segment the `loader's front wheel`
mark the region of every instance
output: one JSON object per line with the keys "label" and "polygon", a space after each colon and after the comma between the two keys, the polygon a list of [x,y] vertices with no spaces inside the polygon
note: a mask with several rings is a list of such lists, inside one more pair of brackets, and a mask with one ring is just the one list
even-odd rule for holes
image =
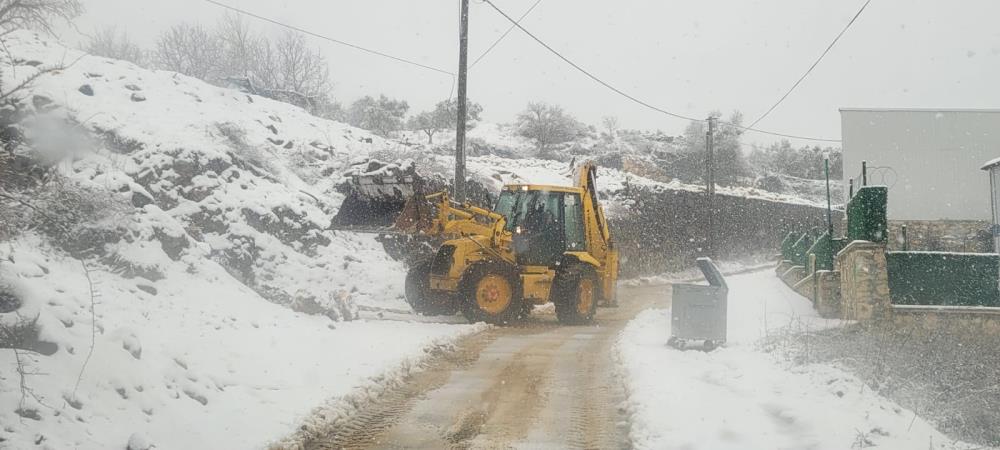
{"label": "loader's front wheel", "polygon": [[521,288],[518,274],[511,268],[505,265],[497,263],[481,263],[470,268],[462,280],[460,290],[462,297],[462,312],[472,322],[484,321],[495,324],[509,324],[520,318],[523,310]]}
{"label": "loader's front wheel", "polygon": [[451,299],[444,296],[434,294],[429,288],[431,260],[429,259],[414,264],[408,272],[406,277],[404,290],[406,299],[414,312],[424,315],[455,315],[457,309]]}
{"label": "loader's front wheel", "polygon": [[590,323],[595,315],[599,294],[599,283],[593,268],[582,263],[578,263],[566,268],[558,273],[553,283],[551,296],[554,304],[557,317],[560,323],[576,325]]}

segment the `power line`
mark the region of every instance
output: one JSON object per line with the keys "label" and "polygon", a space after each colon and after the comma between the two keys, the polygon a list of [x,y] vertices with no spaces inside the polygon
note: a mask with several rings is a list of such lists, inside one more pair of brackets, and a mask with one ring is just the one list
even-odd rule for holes
{"label": "power line", "polygon": [[396,61],[449,75],[454,77],[454,73],[446,70],[441,69],[403,58],[392,55],[326,36],[268,18],[250,12],[239,8],[224,4],[215,0],[203,0],[206,2],[227,9],[276,25],[321,39],[356,49],[371,54],[391,59]]}
{"label": "power line", "polygon": [[[708,122],[704,119],[700,119],[665,110],[650,104],[623,91],[596,76],[561,54],[525,28],[498,7],[490,0],[482,0],[524,33],[559,58],[592,80],[614,92],[642,106],[669,116],[695,122]],[[788,134],[767,131],[723,121],[718,121],[718,123],[732,126],[743,130],[756,132],[775,136],[805,140],[829,142],[840,142],[840,140],[834,139],[818,138]]]}
{"label": "power line", "polygon": [[[473,67],[500,43],[509,33],[515,29],[515,25],[512,25],[500,36],[478,57],[473,61],[469,68]],[[542,0],[536,0],[535,3],[520,16],[515,23],[516,24],[522,21],[540,4]]]}
{"label": "power line", "polygon": [[859,17],[872,0],[867,0],[861,7],[853,17],[833,40],[800,78],[789,88],[787,92],[763,114],[754,121],[749,127],[752,127],[769,115],[775,109],[780,105],[813,70]]}

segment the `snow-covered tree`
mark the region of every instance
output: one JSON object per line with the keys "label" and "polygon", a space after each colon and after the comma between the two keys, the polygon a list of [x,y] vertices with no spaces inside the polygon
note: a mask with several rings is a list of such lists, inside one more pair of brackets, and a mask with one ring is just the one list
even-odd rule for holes
{"label": "snow-covered tree", "polygon": [[378,98],[367,96],[357,100],[351,105],[347,113],[348,124],[371,131],[378,135],[386,137],[402,129],[404,118],[409,108],[408,103],[404,100],[391,99],[381,94]]}
{"label": "snow-covered tree", "polygon": [[783,140],[763,148],[756,148],[749,154],[749,162],[760,171],[788,175],[801,178],[814,179],[821,179],[825,178],[824,161],[825,154],[830,154],[830,174],[832,179],[841,179],[843,174],[842,155],[840,149],[830,147],[824,148],[817,146],[805,146],[795,149],[788,140]]}
{"label": "snow-covered tree", "polygon": [[407,122],[407,126],[410,130],[423,132],[428,138],[428,144],[433,144],[433,136],[442,129],[441,122],[435,113],[437,111],[423,111],[411,117]]}
{"label": "snow-covered tree", "polygon": [[[717,125],[714,140],[714,168],[715,182],[720,185],[737,185],[739,180],[752,174],[741,149],[740,139],[743,131],[738,126],[742,124],[743,118],[741,112],[735,111],[724,123],[720,121]],[[704,183],[707,168],[706,141],[707,124],[703,122],[691,122],[685,130],[680,147],[680,157],[666,166],[664,170],[668,175],[690,183]],[[713,112],[712,117],[722,118],[721,112]]]}
{"label": "snow-covered tree", "polygon": [[602,118],[602,122],[603,130],[610,140],[615,140],[621,127],[618,118],[615,116],[606,116]]}
{"label": "snow-covered tree", "polygon": [[539,154],[543,156],[548,152],[551,146],[571,141],[582,133],[586,127],[569,114],[564,111],[562,107],[541,102],[532,102],[516,117],[516,129],[518,134],[533,141]]}
{"label": "snow-covered tree", "polygon": [[[458,120],[458,105],[457,98],[438,102],[434,110],[422,112],[412,117],[408,122],[408,126],[411,130],[424,132],[428,137],[428,144],[433,144],[433,135],[443,130],[454,130]],[[474,128],[479,119],[483,109],[482,106],[467,99],[466,118],[466,129]]]}
{"label": "snow-covered tree", "polygon": [[98,56],[128,61],[141,66],[146,63],[146,52],[132,41],[124,31],[119,33],[116,27],[110,26],[97,31],[89,40],[84,49],[88,53]]}

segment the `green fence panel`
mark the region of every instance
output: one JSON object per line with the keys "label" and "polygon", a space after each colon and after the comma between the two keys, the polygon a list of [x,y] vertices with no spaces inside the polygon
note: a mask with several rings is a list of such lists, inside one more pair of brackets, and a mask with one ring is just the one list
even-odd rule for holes
{"label": "green fence panel", "polygon": [[886,243],[888,235],[886,211],[887,213],[887,188],[883,186],[866,186],[860,188],[847,205],[848,226],[847,237],[850,241],[863,240],[879,243]]}
{"label": "green fence panel", "polygon": [[812,237],[807,233],[802,233],[792,246],[791,249],[791,256],[789,259],[796,266],[806,266],[807,261],[807,253],[813,242]]}
{"label": "green fence panel", "polygon": [[806,261],[808,261],[808,255],[812,254],[816,255],[815,268],[817,270],[833,270],[833,261],[835,253],[832,240],[829,233],[823,233],[812,245],[807,252],[807,256]]}
{"label": "green fence panel", "polygon": [[792,247],[799,237],[797,233],[793,232],[789,232],[786,236],[781,243],[781,252],[782,260],[790,260],[793,256]]}
{"label": "green fence panel", "polygon": [[890,296],[893,304],[916,305],[985,306],[1000,307],[1000,290],[998,286],[1000,275],[1000,254],[951,253],[941,252],[887,252],[886,256]]}

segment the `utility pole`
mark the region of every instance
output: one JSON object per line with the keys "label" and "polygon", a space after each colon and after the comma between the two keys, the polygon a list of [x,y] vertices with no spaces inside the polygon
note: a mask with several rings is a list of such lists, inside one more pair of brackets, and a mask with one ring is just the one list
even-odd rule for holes
{"label": "utility pole", "polygon": [[714,151],[714,147],[715,117],[708,117],[708,130],[706,134],[706,184],[707,208],[706,252],[710,257],[714,257],[714,206],[715,184]]}
{"label": "utility pole", "polygon": [[467,102],[467,58],[468,36],[468,0],[461,0],[460,25],[460,41],[457,98],[456,151],[455,177],[454,184],[454,196],[457,202],[465,202],[465,149]]}
{"label": "utility pole", "polygon": [[[834,235],[834,231],[832,219],[832,212],[830,184],[830,152],[824,152],[824,161],[826,184],[827,210],[827,232],[830,239],[833,239]],[[904,233],[905,231],[905,224],[904,226]]]}

